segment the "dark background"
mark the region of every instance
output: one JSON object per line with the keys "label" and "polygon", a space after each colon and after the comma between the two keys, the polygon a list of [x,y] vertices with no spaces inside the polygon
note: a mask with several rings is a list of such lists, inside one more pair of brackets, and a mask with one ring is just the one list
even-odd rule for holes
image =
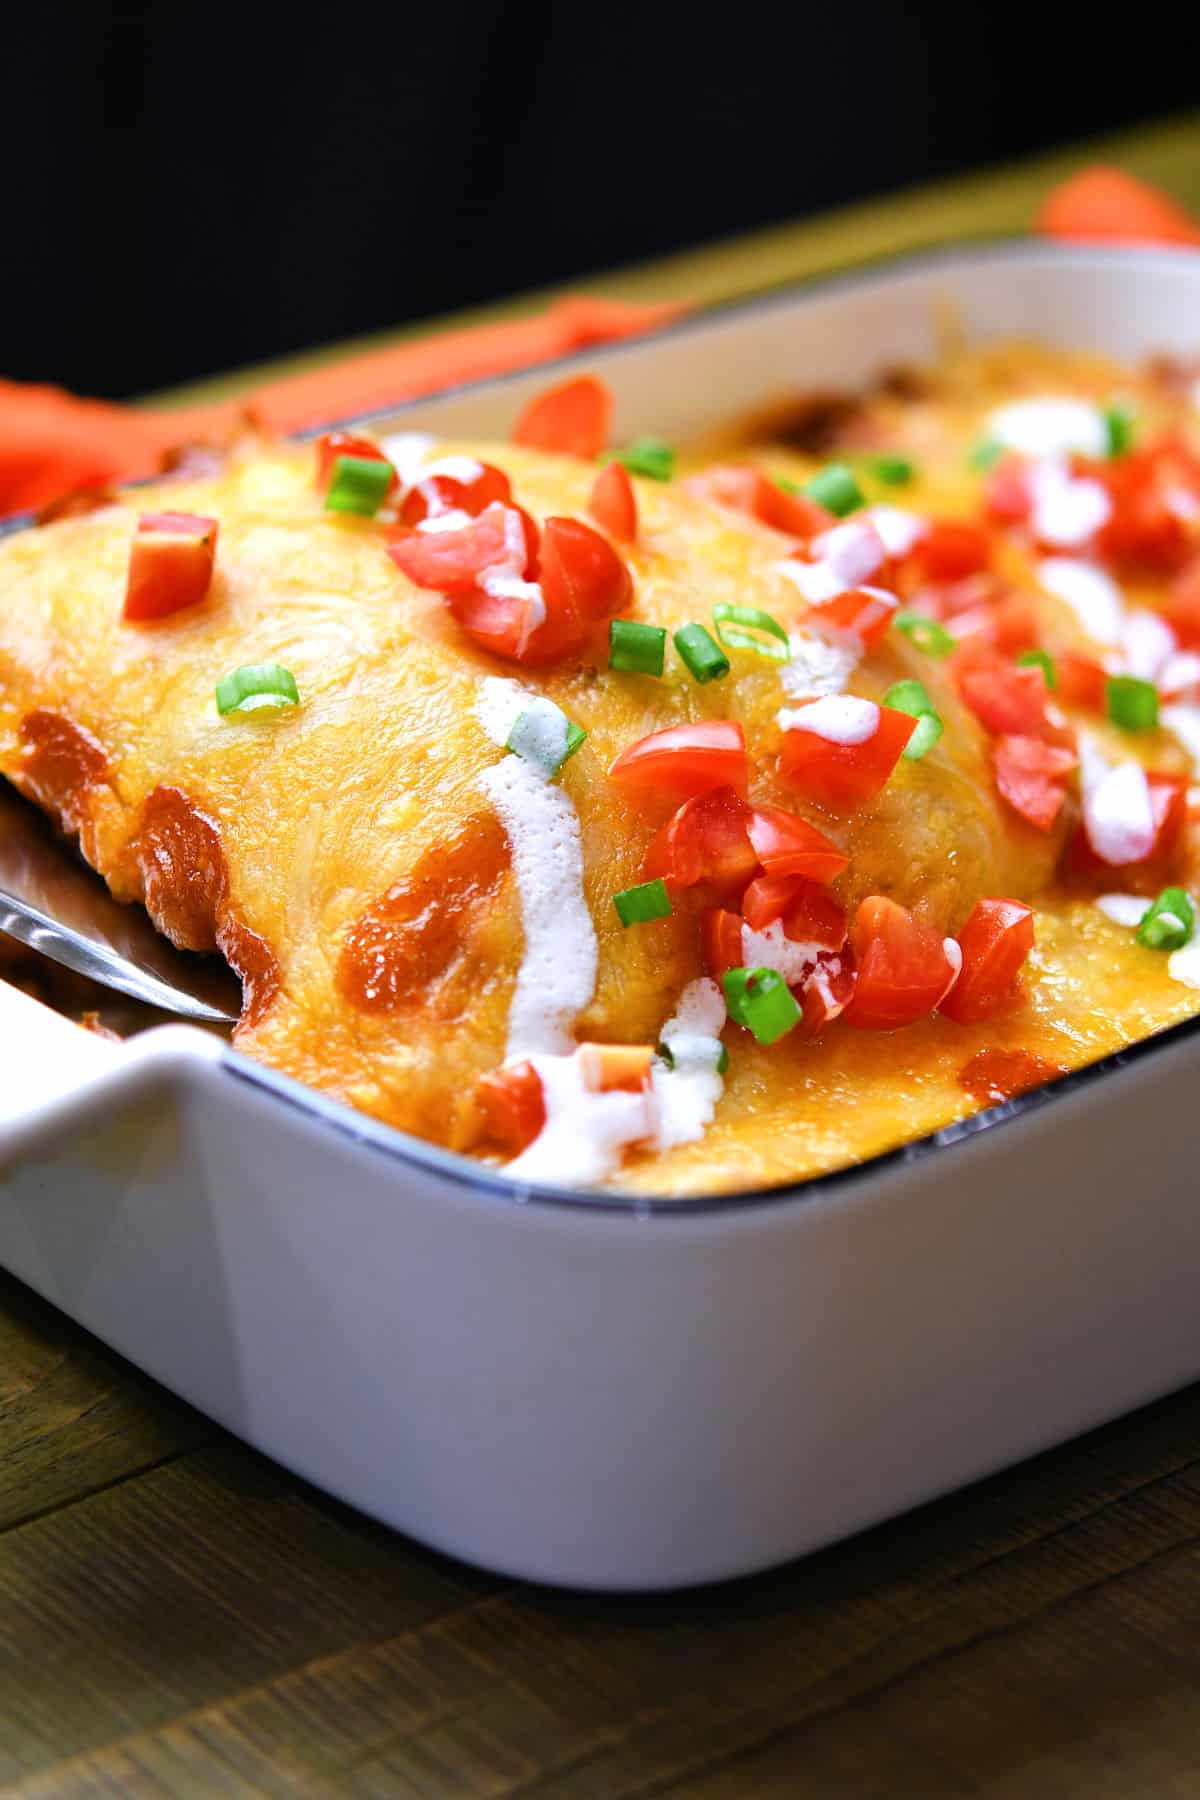
{"label": "dark background", "polygon": [[503,8],[430,0],[419,6],[324,5],[317,10],[149,3],[110,8],[51,0],[32,8],[0,1],[0,153],[6,173],[1,278],[4,373],[118,397],[640,258],[1191,106],[1197,82],[1187,43],[1175,54],[1153,16],[1014,4],[1003,10],[834,1],[782,9],[576,6],[564,0]]}

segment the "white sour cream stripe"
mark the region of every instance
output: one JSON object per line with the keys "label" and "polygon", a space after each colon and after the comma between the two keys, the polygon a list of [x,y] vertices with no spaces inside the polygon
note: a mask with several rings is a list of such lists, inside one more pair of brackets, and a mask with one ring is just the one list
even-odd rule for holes
{"label": "white sour cream stripe", "polygon": [[1134,760],[1114,766],[1081,734],[1079,745],[1084,826],[1091,848],[1101,860],[1117,868],[1144,860],[1153,849],[1156,832],[1150,789],[1144,768]]}
{"label": "white sour cream stripe", "polygon": [[790,661],[780,665],[779,676],[785,694],[795,699],[840,695],[864,655],[861,645],[795,632],[789,638]]}
{"label": "white sour cream stripe", "polygon": [[1120,588],[1107,572],[1087,562],[1069,558],[1048,558],[1038,563],[1037,574],[1040,584],[1070,607],[1085,632],[1099,643],[1116,646],[1120,641],[1125,615],[1124,599]]}
{"label": "white sour cream stripe", "polygon": [[1065,455],[1075,451],[1096,458],[1106,455],[1108,444],[1107,428],[1102,414],[1094,405],[1076,398],[1048,396],[1011,402],[992,412],[985,427],[984,436],[1024,455],[1034,458]]}
{"label": "white sour cream stripe", "polygon": [[725,1086],[717,1067],[721,1049],[720,1033],[726,1023],[726,1006],[717,983],[706,977],[690,982],[681,995],[675,1015],[661,1028],[661,1041],[672,1051],[673,1069],[657,1058],[651,1068],[651,1099],[654,1116],[652,1143],[659,1150],[700,1139],[712,1118]]}
{"label": "white sour cream stripe", "polygon": [[816,735],[829,742],[845,746],[859,745],[871,739],[879,729],[881,715],[879,706],[875,702],[848,695],[840,694],[825,696],[799,707],[781,709],[777,715],[777,721],[783,730],[796,729]]}

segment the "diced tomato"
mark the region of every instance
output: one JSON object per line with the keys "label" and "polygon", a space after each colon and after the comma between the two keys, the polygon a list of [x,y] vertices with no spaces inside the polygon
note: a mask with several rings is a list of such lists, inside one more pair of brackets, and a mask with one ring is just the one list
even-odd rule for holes
{"label": "diced tomato", "polygon": [[805,623],[826,635],[849,638],[869,648],[877,644],[889,627],[897,610],[897,602],[894,597],[878,589],[853,588],[810,607],[805,617]]}
{"label": "diced tomato", "polygon": [[718,982],[729,969],[742,966],[744,962],[742,934],[743,919],[737,914],[727,910],[712,908],[705,912],[701,920],[702,942],[705,965],[711,977]]}
{"label": "diced tomato", "polygon": [[816,966],[805,982],[801,995],[803,1036],[813,1038],[844,1013],[854,993],[856,976],[852,958],[847,954],[820,957]]}
{"label": "diced tomato", "polygon": [[955,581],[985,570],[991,562],[991,543],[988,534],[982,527],[966,521],[933,520],[917,540],[905,558],[906,564],[917,569],[924,578],[933,581]]}
{"label": "diced tomato", "polygon": [[1108,490],[1112,514],[1098,533],[1097,544],[1102,556],[1115,562],[1161,574],[1173,572],[1185,561],[1194,539],[1184,509],[1200,500],[1200,474],[1189,450],[1169,439],[1160,443],[1105,462],[1088,464],[1088,473]]}
{"label": "diced tomato", "polygon": [[802,876],[820,883],[832,882],[848,865],[849,858],[821,832],[797,815],[783,808],[764,804],[752,808],[749,821],[749,838],[765,874]]}
{"label": "diced tomato", "polygon": [[663,878],[672,894],[703,881],[723,895],[740,893],[755,872],[759,862],[749,836],[750,809],[730,785],[705,791],[684,802],[652,840],[643,863],[643,878],[648,881]]}
{"label": "diced tomato", "polygon": [[584,1087],[590,1092],[601,1093],[620,1090],[636,1092],[646,1086],[655,1052],[652,1046],[597,1043],[582,1043],[578,1052]]}
{"label": "diced tomato", "polygon": [[838,808],[851,808],[871,800],[885,785],[918,723],[912,716],[881,705],[877,729],[872,736],[859,744],[842,744],[828,740],[814,732],[793,728],[784,733],[780,762],[782,776],[814,800]]}
{"label": "diced tomato", "polygon": [[1049,832],[1055,824],[1066,797],[1066,777],[1078,762],[1074,752],[1063,746],[1053,745],[1038,737],[1023,735],[1004,735],[997,740],[992,751],[994,772],[998,791],[1007,804],[1031,825],[1043,832]]}
{"label": "diced tomato", "polygon": [[[1149,853],[1137,865],[1125,864],[1116,866],[1146,868],[1170,863],[1179,846],[1179,838],[1187,819],[1187,778],[1158,771],[1146,771],[1154,830],[1154,839]],[[1085,826],[1081,825],[1071,843],[1069,859],[1072,867],[1080,873],[1095,874],[1110,873],[1114,865],[1097,856],[1090,843]]]}
{"label": "diced tomato", "polygon": [[960,974],[939,1009],[958,1023],[972,1022],[988,1017],[1011,1004],[1017,996],[1017,976],[1034,943],[1034,925],[1032,909],[1016,900],[989,897],[978,902],[957,937],[963,960]]}
{"label": "diced tomato", "polygon": [[140,516],[131,548],[123,616],[134,623],[158,619],[203,602],[210,588],[214,568],[219,521],[208,517],[171,512]]}
{"label": "diced tomato", "polygon": [[1014,593],[1006,593],[993,603],[991,611],[990,638],[998,650],[1007,655],[1014,656],[1026,649],[1037,646],[1040,633],[1040,621],[1035,603],[1026,596]]}
{"label": "diced tomato", "polygon": [[531,1062],[523,1061],[483,1074],[477,1081],[476,1095],[481,1113],[484,1136],[490,1142],[514,1156],[526,1148],[542,1131],[546,1119],[543,1085]]}
{"label": "diced tomato", "polygon": [[[343,456],[373,461],[388,462],[386,455],[377,442],[347,432],[335,431],[321,436],[317,441],[317,458],[316,485],[322,491],[327,488],[332,477],[337,459]],[[385,498],[390,499],[399,487],[399,478],[394,473]]]}
{"label": "diced tomato", "polygon": [[1066,704],[1101,713],[1106,709],[1107,673],[1100,662],[1081,653],[1069,650],[1061,653],[1056,660],[1058,697]]}
{"label": "diced tomato", "polygon": [[1044,669],[1039,665],[1018,665],[983,646],[971,646],[969,650],[956,652],[952,663],[960,698],[992,734],[1035,737],[1046,733],[1045,707],[1048,694]]}
{"label": "diced tomato", "polygon": [[1196,557],[1183,568],[1172,583],[1162,607],[1163,615],[1174,630],[1181,644],[1188,649],[1200,649],[1200,557]]}
{"label": "diced tomato", "polygon": [[554,386],[534,398],[521,415],[512,434],[512,442],[523,446],[570,455],[591,461],[604,450],[609,440],[613,406],[612,394],[606,384],[595,376],[584,375]]}
{"label": "diced tomato", "polygon": [[742,913],[745,923],[756,931],[761,931],[781,916],[802,885],[806,885],[801,877],[789,875],[760,875],[750,882],[742,897]]}
{"label": "diced tomato", "polygon": [[641,739],[619,754],[608,774],[627,793],[677,802],[716,787],[730,787],[743,792],[749,775],[743,727],[737,721],[711,720],[684,726],[672,727]]}
{"label": "diced tomato", "polygon": [[504,472],[490,464],[481,463],[479,475],[465,482],[443,473],[436,473],[416,481],[406,496],[400,510],[400,520],[406,525],[415,526],[432,513],[454,510],[476,517],[493,503],[508,505],[512,500],[511,484]]}
{"label": "diced tomato", "polygon": [[860,903],[850,934],[856,974],[854,994],[845,1010],[845,1022],[853,1028],[867,1030],[895,1030],[932,1013],[945,993],[954,973],[939,935],[902,906],[884,896],[869,896]]}
{"label": "diced tomato", "polygon": [[785,534],[807,539],[837,525],[836,516],[805,495],[788,493],[756,467],[745,465],[714,465],[687,479],[685,486],[688,492],[699,498],[717,503],[750,516]]}
{"label": "diced tomato", "polygon": [[599,525],[611,535],[630,543],[637,539],[637,503],[631,479],[625,465],[614,459],[597,476],[592,487],[588,508]]}
{"label": "diced tomato", "polygon": [[532,520],[519,508],[493,503],[467,525],[448,531],[403,531],[387,544],[388,555],[415,585],[450,595],[472,588],[490,569],[501,570],[527,578],[536,561],[538,549],[537,529]]}
{"label": "diced tomato", "polygon": [[990,517],[1004,524],[1017,524],[1028,518],[1033,505],[1025,465],[1018,456],[1008,452],[988,471],[984,484],[984,505]]}
{"label": "diced tomato", "polygon": [[583,650],[593,632],[631,604],[633,589],[629,570],[605,537],[579,519],[554,517],[545,520],[540,553],[540,580],[546,611],[545,621],[533,632],[522,660],[532,663],[545,663]]}
{"label": "diced tomato", "polygon": [[807,881],[800,881],[782,913],[784,935],[794,942],[818,944],[823,950],[838,951],[845,945],[847,935],[847,915],[841,903],[821,885]]}

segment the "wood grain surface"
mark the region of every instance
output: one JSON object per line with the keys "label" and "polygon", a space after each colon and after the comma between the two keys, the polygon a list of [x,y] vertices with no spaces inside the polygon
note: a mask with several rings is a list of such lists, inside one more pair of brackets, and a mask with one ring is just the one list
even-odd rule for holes
{"label": "wood grain surface", "polygon": [[1192,1389],[1066,1447],[783,1570],[719,1588],[636,1600],[581,1597],[502,1582],[431,1554],[335,1504],[218,1432],[9,1279],[0,1277],[0,1785],[17,1795],[333,1794],[588,1797],[669,1795],[1192,1796],[1200,1792],[1200,1393]]}
{"label": "wood grain surface", "polygon": [[[0,1793],[28,1796],[324,1795],[609,1797],[880,1796],[1090,1797],[1200,1796],[1200,1388],[1185,1392],[1025,1465],[784,1570],[721,1588],[651,1599],[591,1599],[501,1582],[431,1554],[335,1504],[222,1434],[15,1283],[0,1275]],[[598,285],[606,291],[716,297],[958,231],[1020,228],[1043,185],[1086,154],[1079,151],[705,251]],[[1200,125],[1174,124],[1120,140],[1116,155],[1200,205]],[[221,385],[251,387],[255,371]]]}

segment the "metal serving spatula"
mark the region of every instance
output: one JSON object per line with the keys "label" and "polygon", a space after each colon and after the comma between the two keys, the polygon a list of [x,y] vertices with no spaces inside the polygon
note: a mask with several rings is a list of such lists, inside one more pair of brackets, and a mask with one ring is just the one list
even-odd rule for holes
{"label": "metal serving spatula", "polygon": [[54,832],[42,815],[0,780],[0,929],[48,958],[107,987],[184,1018],[215,1023],[236,1021],[240,1011],[240,988],[236,979],[218,960],[179,952],[154,930],[143,909],[114,901],[104,884]]}

